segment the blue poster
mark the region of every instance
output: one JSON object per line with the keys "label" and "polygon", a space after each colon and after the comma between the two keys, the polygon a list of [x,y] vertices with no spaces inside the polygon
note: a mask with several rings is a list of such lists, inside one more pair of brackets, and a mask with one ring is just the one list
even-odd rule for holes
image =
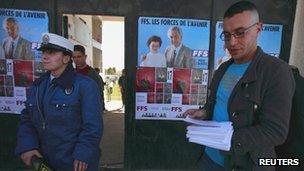
{"label": "blue poster", "polygon": [[138,66],[136,76],[136,119],[163,120],[182,120],[184,112],[188,109],[194,109],[204,105],[206,101],[207,93],[208,69],[209,50],[210,28],[210,22],[206,20],[192,19],[164,18],[154,17],[140,17],[138,20],[138,58],[137,56]]}
{"label": "blue poster", "polygon": [[[258,38],[257,43],[263,50],[266,53],[275,57],[279,57],[281,47],[281,43],[282,35],[283,25],[277,24],[263,24],[262,32],[261,33]],[[224,44],[224,40],[223,42],[220,38],[220,34],[221,34],[223,30],[222,21],[218,21],[216,24],[216,30],[215,47],[214,68],[215,69],[217,69],[220,64],[226,61],[231,57],[227,49],[225,49]]]}
{"label": "blue poster", "polygon": [[[208,69],[209,48],[210,30],[210,23],[208,20],[188,19],[169,18],[147,17],[140,17],[138,20],[138,66],[155,66],[168,67],[191,68]],[[177,42],[177,47],[174,47],[172,41],[170,33],[173,30],[177,30],[181,35],[181,40],[179,40],[179,45]],[[149,39],[151,40],[159,39],[153,42],[162,42],[157,44],[158,48],[157,51],[152,52],[153,41],[149,44]],[[175,64],[171,65],[168,63],[172,62],[172,57],[174,53],[174,49],[178,49],[175,53]],[[155,58],[159,57],[159,60],[149,59],[148,57],[154,53]],[[181,56],[186,56],[187,60]],[[189,63],[188,58],[191,58]],[[148,64],[153,63],[155,64]]]}
{"label": "blue poster", "polygon": [[6,9],[0,8],[0,21],[1,25],[0,30],[0,113],[20,113],[23,108],[29,88],[33,81],[38,78],[44,71],[41,61],[41,52],[36,50],[40,46],[40,42],[42,33],[48,32],[48,16],[46,12],[42,11],[35,11],[11,9]]}

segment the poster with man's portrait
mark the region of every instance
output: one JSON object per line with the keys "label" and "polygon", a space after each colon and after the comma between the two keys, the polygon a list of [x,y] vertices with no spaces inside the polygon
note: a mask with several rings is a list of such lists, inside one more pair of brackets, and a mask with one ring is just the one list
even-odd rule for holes
{"label": "poster with man's portrait", "polygon": [[138,22],[138,49],[137,62],[136,91],[136,119],[177,120],[183,119],[182,113],[188,109],[199,108],[205,100],[207,91],[199,91],[199,87],[207,85],[208,75],[209,48],[210,30],[210,21],[206,20],[198,19],[162,18],[164,17],[139,17]]}
{"label": "poster with man's portrait", "polygon": [[0,113],[14,113],[19,114],[24,107],[24,103],[26,99],[26,91],[35,79],[36,79],[41,75],[44,70],[41,67],[41,53],[37,51],[40,45],[40,41],[42,33],[48,32],[48,16],[46,12],[42,11],[35,11],[12,9],[8,9],[0,8],[0,24],[1,22],[0,31],[0,78],[4,78],[4,82],[0,84],[1,89],[0,106]]}

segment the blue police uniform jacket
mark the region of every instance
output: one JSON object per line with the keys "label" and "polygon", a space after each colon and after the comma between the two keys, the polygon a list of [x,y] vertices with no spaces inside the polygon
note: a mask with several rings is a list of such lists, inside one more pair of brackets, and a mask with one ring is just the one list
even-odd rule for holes
{"label": "blue police uniform jacket", "polygon": [[63,170],[66,171],[73,170],[73,162],[75,159],[88,163],[88,170],[97,170],[100,154],[99,146],[102,134],[102,116],[100,96],[97,84],[88,77],[75,73],[72,64],[69,64],[60,77],[51,82],[49,72],[44,75],[39,79],[34,82],[30,89],[26,103],[26,107],[21,113],[21,119],[17,137],[17,141],[16,154],[21,154],[27,151],[35,149],[39,150],[46,162],[57,171]]}

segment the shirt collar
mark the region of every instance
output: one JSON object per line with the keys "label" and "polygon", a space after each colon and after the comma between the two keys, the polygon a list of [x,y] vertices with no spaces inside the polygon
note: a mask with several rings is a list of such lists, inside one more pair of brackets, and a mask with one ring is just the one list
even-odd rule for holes
{"label": "shirt collar", "polygon": [[179,51],[182,46],[182,42],[178,47],[175,47],[173,44],[174,49],[177,51]]}
{"label": "shirt collar", "polygon": [[32,84],[37,85],[38,85],[46,78],[50,78],[52,80],[55,79],[54,81],[53,82],[54,85],[58,85],[65,89],[66,88],[71,88],[73,84],[74,78],[76,74],[74,69],[72,63],[69,63],[63,73],[57,78],[56,79],[54,78],[52,79],[52,75],[51,75],[50,71],[44,74]]}
{"label": "shirt collar", "polygon": [[15,43],[13,44],[16,45],[20,38],[19,34],[16,39],[12,39],[14,38],[10,37],[11,42]]}

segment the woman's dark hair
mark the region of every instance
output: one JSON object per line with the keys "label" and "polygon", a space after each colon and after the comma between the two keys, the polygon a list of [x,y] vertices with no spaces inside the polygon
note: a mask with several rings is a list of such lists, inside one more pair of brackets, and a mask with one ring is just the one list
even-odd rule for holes
{"label": "woman's dark hair", "polygon": [[147,42],[147,44],[148,48],[152,41],[153,42],[159,42],[160,47],[161,46],[162,42],[161,38],[158,36],[154,35],[150,37]]}

